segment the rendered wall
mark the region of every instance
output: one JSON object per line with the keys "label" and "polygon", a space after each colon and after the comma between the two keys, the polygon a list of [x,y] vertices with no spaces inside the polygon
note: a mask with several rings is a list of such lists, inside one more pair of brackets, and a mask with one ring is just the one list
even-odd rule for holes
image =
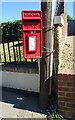
{"label": "rendered wall", "polygon": [[28,62],[30,63],[26,62],[28,63],[22,62],[24,63],[6,63],[1,66],[0,64],[0,86],[6,87],[19,89],[28,91],[39,92],[40,90],[40,85],[39,74],[38,69],[39,67],[37,62],[32,62],[34,63]]}
{"label": "rendered wall", "polygon": [[24,90],[28,91],[39,92],[40,88],[39,74],[34,74],[22,73],[14,72],[4,71],[0,71],[0,76],[3,76],[1,77],[3,78],[0,77],[0,86],[12,88]]}

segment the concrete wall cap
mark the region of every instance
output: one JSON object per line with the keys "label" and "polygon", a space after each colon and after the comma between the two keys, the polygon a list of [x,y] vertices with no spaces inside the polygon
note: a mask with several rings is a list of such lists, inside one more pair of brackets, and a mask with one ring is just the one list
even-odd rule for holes
{"label": "concrete wall cap", "polygon": [[60,25],[64,26],[64,20],[62,16],[55,16],[54,19],[54,25]]}

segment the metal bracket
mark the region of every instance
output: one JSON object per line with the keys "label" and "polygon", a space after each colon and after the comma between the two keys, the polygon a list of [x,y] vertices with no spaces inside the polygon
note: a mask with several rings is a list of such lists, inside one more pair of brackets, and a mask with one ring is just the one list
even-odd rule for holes
{"label": "metal bracket", "polygon": [[55,26],[50,26],[46,27],[41,28],[43,29],[50,28],[55,28]]}
{"label": "metal bracket", "polygon": [[54,53],[55,51],[56,50],[51,51],[49,48],[43,47],[47,50],[49,51],[43,51],[41,52],[48,53]]}
{"label": "metal bracket", "polygon": [[41,51],[44,53],[54,53],[56,51],[54,50],[52,51]]}

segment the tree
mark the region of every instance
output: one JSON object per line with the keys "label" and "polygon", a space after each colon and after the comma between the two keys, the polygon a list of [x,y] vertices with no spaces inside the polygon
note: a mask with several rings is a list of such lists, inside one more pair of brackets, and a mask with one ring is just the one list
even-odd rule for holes
{"label": "tree", "polygon": [[14,22],[8,21],[9,22],[4,22],[0,24],[0,31],[2,31],[2,42],[8,43],[9,42],[20,40],[21,40],[22,36],[21,37],[22,33],[22,20],[15,20]]}
{"label": "tree", "polygon": [[74,19],[69,15],[67,15],[67,21],[72,20]]}

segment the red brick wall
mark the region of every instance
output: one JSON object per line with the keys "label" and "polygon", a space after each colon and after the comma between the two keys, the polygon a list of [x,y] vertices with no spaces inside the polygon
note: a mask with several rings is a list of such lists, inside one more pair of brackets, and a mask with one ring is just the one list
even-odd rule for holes
{"label": "red brick wall", "polygon": [[75,71],[73,70],[64,69],[60,69],[58,72],[58,107],[59,111],[63,116],[74,117],[75,117]]}

